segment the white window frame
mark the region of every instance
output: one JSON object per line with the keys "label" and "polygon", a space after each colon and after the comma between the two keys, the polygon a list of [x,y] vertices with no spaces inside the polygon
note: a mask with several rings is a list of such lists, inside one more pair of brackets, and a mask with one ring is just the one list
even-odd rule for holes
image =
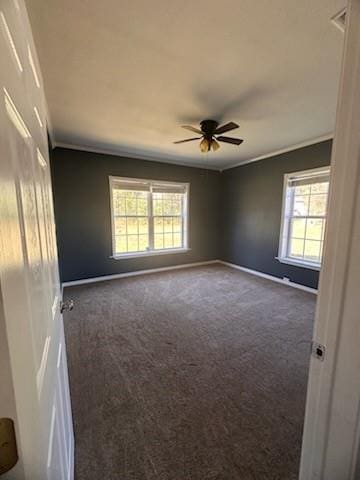
{"label": "white window frame", "polygon": [[[166,181],[150,179],[145,179],[129,177],[109,176],[109,192],[111,217],[112,239],[112,255],[109,257],[117,260],[130,258],[152,256],[168,254],[174,254],[187,252],[191,249],[189,245],[189,213],[190,183],[174,181]],[[122,253],[116,253],[115,224],[114,220],[113,199],[112,192],[114,184],[120,181],[148,183],[150,188],[148,206],[149,204],[149,212],[148,216],[149,222],[149,250],[136,252]],[[183,206],[183,212],[182,216],[183,224],[183,247],[179,248],[153,249],[153,231],[154,227],[153,224],[152,197],[151,197],[153,185],[160,185],[169,186],[176,185],[184,187],[185,191]]]}
{"label": "white window frame", "polygon": [[321,262],[314,262],[304,259],[296,259],[292,257],[289,257],[288,252],[289,241],[291,237],[290,232],[290,225],[292,216],[290,212],[293,206],[293,200],[288,197],[293,196],[293,192],[289,191],[288,186],[290,179],[298,177],[304,177],[308,176],[311,177],[319,175],[330,174],[330,166],[322,167],[284,174],[283,189],[283,193],[281,217],[280,235],[278,256],[275,258],[282,263],[292,265],[319,271],[321,268]]}

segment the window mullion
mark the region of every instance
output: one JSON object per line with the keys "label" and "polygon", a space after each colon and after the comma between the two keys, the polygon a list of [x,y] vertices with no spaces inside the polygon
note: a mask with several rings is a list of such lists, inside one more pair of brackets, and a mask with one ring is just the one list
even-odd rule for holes
{"label": "window mullion", "polygon": [[149,242],[149,250],[154,250],[154,226],[153,205],[153,195],[152,184],[150,184],[150,190],[148,193],[148,214],[149,222],[148,226]]}
{"label": "window mullion", "polygon": [[181,198],[181,245],[183,249],[185,246],[185,237],[186,233],[185,232],[186,225],[185,224],[185,208],[184,195],[182,195]]}
{"label": "window mullion", "polygon": [[286,257],[290,256],[290,251],[292,230],[292,226],[294,215],[294,210],[295,192],[295,188],[291,187],[291,195],[290,200],[291,204],[290,209],[290,215],[288,219],[288,225],[286,243]]}

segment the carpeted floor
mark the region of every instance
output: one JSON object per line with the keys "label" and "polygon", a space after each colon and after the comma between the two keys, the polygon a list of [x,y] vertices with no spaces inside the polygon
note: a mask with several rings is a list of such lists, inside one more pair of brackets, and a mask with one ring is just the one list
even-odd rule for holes
{"label": "carpeted floor", "polygon": [[68,288],[64,295],[75,300],[75,309],[64,317],[76,442],[76,480],[291,480],[297,478],[301,441],[311,336],[316,296],[219,265],[211,265]]}

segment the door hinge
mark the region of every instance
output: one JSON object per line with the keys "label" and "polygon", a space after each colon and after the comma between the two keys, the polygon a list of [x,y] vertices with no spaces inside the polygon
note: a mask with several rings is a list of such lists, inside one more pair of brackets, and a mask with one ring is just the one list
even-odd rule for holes
{"label": "door hinge", "polygon": [[325,350],[326,350],[325,346],[317,342],[313,341],[311,345],[311,352],[314,357],[322,361],[324,361],[325,354]]}

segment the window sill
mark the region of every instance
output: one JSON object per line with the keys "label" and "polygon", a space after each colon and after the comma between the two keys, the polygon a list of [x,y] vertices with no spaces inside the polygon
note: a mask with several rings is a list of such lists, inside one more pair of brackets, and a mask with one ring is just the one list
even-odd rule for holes
{"label": "window sill", "polygon": [[116,260],[120,260],[132,258],[138,258],[152,256],[171,254],[185,253],[190,251],[192,249],[190,248],[182,248],[180,249],[175,249],[159,250],[155,251],[137,252],[119,255],[113,255],[109,257]]}
{"label": "window sill", "polygon": [[318,265],[310,262],[300,261],[290,258],[286,258],[274,257],[281,263],[282,263],[294,266],[320,271],[322,265]]}

